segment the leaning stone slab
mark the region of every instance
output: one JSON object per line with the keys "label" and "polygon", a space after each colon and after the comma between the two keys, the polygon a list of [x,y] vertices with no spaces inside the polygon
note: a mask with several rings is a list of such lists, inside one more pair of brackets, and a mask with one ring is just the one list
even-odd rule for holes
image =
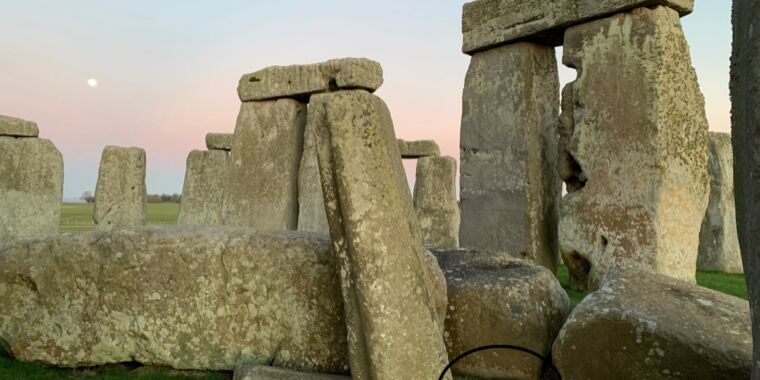
{"label": "leaning stone slab", "polygon": [[186,164],[186,170],[178,219],[178,224],[219,225],[223,224],[222,211],[223,201],[229,170],[229,155],[226,151],[216,150],[205,151],[193,150],[188,156]]}
{"label": "leaning stone slab", "polygon": [[16,240],[38,239],[56,235],[59,231],[63,186],[63,158],[52,142],[46,139],[30,138],[19,138],[0,136],[0,247]]}
{"label": "leaning stone slab", "polygon": [[564,63],[578,69],[578,79],[565,88],[562,114],[560,174],[567,184],[568,194],[562,199],[559,235],[563,260],[578,283],[596,290],[602,277],[612,266],[633,266],[694,283],[695,277],[700,227],[708,201],[707,154],[707,122],[701,93],[677,12],[664,6],[653,9],[642,8],[568,29],[565,36]]}
{"label": "leaning stone slab", "polygon": [[207,133],[205,140],[207,149],[212,150],[218,150],[231,151],[234,140],[234,134],[224,133]]}
{"label": "leaning stone slab", "polygon": [[462,215],[460,238],[462,246],[482,250],[503,251],[555,270],[559,259],[556,229],[561,182],[557,174],[557,138],[559,98],[559,82],[554,48],[528,43],[518,43],[475,54],[472,58],[465,82],[460,146],[461,150],[461,166],[460,191]]}
{"label": "leaning stone slab", "polygon": [[40,134],[36,123],[13,117],[0,115],[0,136],[25,137],[36,137]]}
{"label": "leaning stone slab", "polygon": [[325,211],[325,207],[321,184],[315,136],[317,127],[312,119],[307,118],[307,122],[304,133],[303,154],[302,154],[298,177],[298,196],[299,204],[298,227],[298,231],[308,231],[324,233],[329,233],[329,228]]}
{"label": "leaning stone slab", "polygon": [[126,226],[146,224],[147,199],[147,191],[145,182],[146,168],[146,160],[145,151],[140,148],[125,148],[113,146],[106,146],[102,153],[95,195],[95,202],[93,219],[98,229],[109,230]]}
{"label": "leaning stone slab", "polygon": [[350,376],[335,375],[294,371],[287,369],[258,365],[244,365],[238,367],[234,372],[233,380],[351,380]]}
{"label": "leaning stone slab", "polygon": [[465,4],[463,8],[462,27],[464,37],[463,52],[471,55],[477,52],[519,40],[529,40],[553,46],[561,45],[564,31],[571,26],[641,7],[654,7],[661,5],[675,9],[682,17],[692,12],[694,7],[694,0],[519,0],[477,0]]}
{"label": "leaning stone slab", "polygon": [[456,160],[451,157],[445,156],[443,157],[423,157],[418,160],[416,170],[416,179],[414,187],[414,206],[421,227],[423,243],[427,246],[446,248],[454,248],[459,247],[459,239],[460,215],[459,207],[456,197],[456,181],[457,167]]}
{"label": "leaning stone slab", "polygon": [[694,379],[749,379],[752,365],[751,327],[748,303],[741,299],[660,275],[636,270],[622,270],[618,268],[609,272],[601,289],[589,295],[573,310],[553,346],[553,361],[564,379],[671,379],[675,378]]}
{"label": "leaning stone slab", "polygon": [[240,80],[238,90],[239,97],[243,102],[259,100],[266,100],[286,97],[303,99],[307,99],[311,94],[327,92],[340,89],[363,89],[373,92],[383,84],[383,72],[379,63],[365,58],[344,58],[331,60],[322,63],[302,65],[280,66],[272,66],[256,72],[244,75]]}
{"label": "leaning stone slab", "polygon": [[398,139],[399,150],[403,159],[414,159],[431,156],[440,156],[440,149],[436,142],[432,140],[427,140],[407,141],[400,139]]}
{"label": "leaning stone slab", "polygon": [[404,174],[399,151],[389,111],[382,100],[365,91],[356,90],[317,95],[311,98],[309,116],[317,124],[317,143],[320,172],[334,251],[338,256],[348,331],[348,341],[352,378],[358,379],[435,379],[448,362],[442,335],[443,329],[436,316],[433,289],[428,285],[429,278],[424,251]]}

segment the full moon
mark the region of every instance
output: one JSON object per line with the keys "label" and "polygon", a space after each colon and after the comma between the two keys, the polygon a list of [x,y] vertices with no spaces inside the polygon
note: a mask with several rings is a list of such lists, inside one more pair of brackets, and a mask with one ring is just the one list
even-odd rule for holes
{"label": "full moon", "polygon": [[98,80],[93,78],[91,78],[87,80],[87,83],[89,87],[94,88],[98,87]]}

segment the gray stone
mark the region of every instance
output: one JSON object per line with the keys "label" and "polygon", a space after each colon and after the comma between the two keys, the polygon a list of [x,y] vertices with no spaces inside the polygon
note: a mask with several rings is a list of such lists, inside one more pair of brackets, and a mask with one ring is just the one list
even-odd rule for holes
{"label": "gray stone", "polygon": [[[566,293],[552,273],[545,268],[516,259],[505,253],[484,253],[463,249],[459,250],[434,250],[447,279],[449,306],[446,322],[445,339],[450,360],[474,348],[490,345],[517,345],[547,356],[553,342],[570,310],[570,302]],[[469,356],[458,362],[453,369],[455,374],[487,378],[536,379],[540,377],[543,362],[518,351],[490,350]]]}
{"label": "gray stone", "polygon": [[316,129],[313,119],[307,118],[307,122],[304,133],[303,151],[299,170],[298,185],[298,198],[299,204],[298,231],[308,231],[324,233],[329,233],[329,228],[326,215],[319,170],[315,137]]}
{"label": "gray stone", "polygon": [[36,137],[40,134],[36,123],[9,116],[0,115],[0,136],[27,137]]}
{"label": "gray stone", "polygon": [[234,373],[233,380],[351,380],[351,376],[347,376],[313,373],[301,372],[280,368],[258,365],[242,365],[237,368]]}
{"label": "gray stone", "polygon": [[683,16],[693,12],[694,0],[511,0],[477,0],[465,4],[463,8],[462,26],[463,32],[463,51],[471,55],[477,52],[518,40],[530,40],[549,45],[561,45],[564,31],[571,26],[641,7],[655,7],[661,4],[675,9]]}
{"label": "gray stone", "polygon": [[234,140],[234,134],[226,133],[208,133],[205,138],[207,149],[212,150],[219,150],[230,151],[232,148]]}
{"label": "gray stone", "polygon": [[454,158],[447,156],[443,157],[423,157],[418,160],[416,170],[416,179],[414,189],[414,206],[421,228],[423,243],[428,246],[447,248],[455,248],[459,246],[460,211],[456,196],[456,184],[457,164]]}
{"label": "gray stone", "polygon": [[303,135],[307,112],[306,105],[290,98],[273,101],[243,103],[236,123],[234,144],[231,154],[230,174],[225,191],[223,210],[223,217],[225,225],[235,225],[246,226],[264,230],[296,230],[298,221],[298,174],[303,144]]}
{"label": "gray stone", "polygon": [[223,200],[229,173],[229,154],[225,151],[217,150],[205,151],[193,150],[188,156],[186,164],[186,171],[178,220],[177,224],[219,225],[223,224],[222,213]]}
{"label": "gray stone", "polygon": [[351,374],[354,379],[436,379],[447,363],[446,351],[434,303],[434,291],[430,285],[431,272],[427,269],[419,229],[405,177],[389,111],[382,100],[365,91],[356,90],[317,95],[311,98],[309,116],[316,124],[317,145],[320,171],[334,251],[338,257],[346,316]]}
{"label": "gray stone", "polygon": [[52,142],[46,139],[30,138],[19,138],[0,136],[0,247],[16,240],[38,239],[59,234],[63,183],[63,158]]}
{"label": "gray stone", "polygon": [[554,48],[528,43],[519,43],[482,52],[473,56],[465,82],[461,131],[461,166],[460,191],[462,215],[460,238],[462,246],[482,250],[503,251],[555,270],[559,259],[556,229],[561,182],[557,174],[557,140],[559,96],[559,82]]}
{"label": "gray stone", "polygon": [[553,361],[564,379],[652,379],[749,379],[753,357],[748,303],[744,300],[654,273],[616,268],[609,272],[601,289],[589,295],[573,310],[553,346]]}
{"label": "gray stone", "polygon": [[760,5],[757,1],[743,0],[734,0],[732,21],[734,38],[731,62],[731,80],[730,84],[732,104],[732,135],[734,155],[734,174],[738,236],[740,244],[753,321],[754,351],[753,380],[760,380],[760,128],[760,90],[760,66],[757,62],[757,58],[760,54],[760,39],[756,38],[760,25]]}
{"label": "gray stone", "polygon": [[146,224],[147,192],[145,181],[146,169],[146,160],[145,151],[140,148],[125,148],[113,146],[106,146],[102,153],[95,195],[95,201],[93,221],[98,229],[107,230],[134,225]]}
{"label": "gray stone", "polygon": [[383,72],[379,63],[365,58],[344,58],[331,60],[322,63],[302,65],[280,66],[273,66],[242,76],[239,83],[238,92],[240,98],[243,102],[255,100],[266,100],[287,97],[303,99],[307,99],[311,94],[327,92],[339,89],[364,89],[372,92],[383,84]]}
{"label": "gray stone", "polygon": [[399,150],[403,159],[415,159],[430,156],[440,156],[440,149],[435,141],[429,140],[406,141],[401,139],[398,139]]}
{"label": "gray stone", "polygon": [[735,205],[733,173],[733,157],[731,141],[731,135],[726,133],[710,132],[708,144],[708,170],[710,182],[710,195],[707,210],[701,227],[700,240],[697,268],[704,271],[713,271],[729,273],[743,273],[740,248],[737,235]]}
{"label": "gray stone", "polygon": [[578,69],[578,78],[565,89],[562,114],[560,174],[567,185],[568,194],[562,199],[559,235],[563,260],[578,283],[595,290],[606,271],[615,266],[633,266],[694,283],[700,232],[708,197],[707,160],[707,124],[703,99],[677,12],[664,6],[654,9],[642,8],[568,29],[565,35],[564,64]]}

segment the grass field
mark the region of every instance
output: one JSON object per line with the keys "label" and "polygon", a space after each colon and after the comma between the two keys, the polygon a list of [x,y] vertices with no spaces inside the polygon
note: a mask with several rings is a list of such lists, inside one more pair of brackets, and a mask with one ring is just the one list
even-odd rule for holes
{"label": "grass field", "polygon": [[[94,228],[94,224],[92,220],[93,212],[93,204],[79,203],[68,203],[63,205],[61,219],[61,232],[74,232],[90,230]],[[147,208],[147,218],[149,224],[176,224],[179,210],[179,204],[175,203],[148,203]]]}

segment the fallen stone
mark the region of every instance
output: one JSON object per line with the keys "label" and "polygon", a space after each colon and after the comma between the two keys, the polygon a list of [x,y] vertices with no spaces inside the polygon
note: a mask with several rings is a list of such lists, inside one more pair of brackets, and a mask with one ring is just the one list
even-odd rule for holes
{"label": "fallen stone", "polygon": [[461,156],[460,192],[462,216],[460,238],[462,246],[475,249],[509,253],[556,271],[559,255],[557,239],[558,204],[561,192],[561,182],[557,173],[557,140],[559,96],[559,82],[554,48],[529,43],[519,43],[484,51],[473,56],[465,82],[460,146]]}
{"label": "fallen stone", "polygon": [[233,380],[351,380],[351,376],[347,376],[313,373],[301,372],[285,369],[259,365],[244,365],[237,368],[234,373]]}
{"label": "fallen stone", "polygon": [[397,139],[402,159],[416,159],[431,156],[440,156],[440,149],[435,141],[429,140],[406,141],[401,139]]}
{"label": "fallen stone", "polygon": [[564,31],[571,26],[641,7],[654,7],[661,5],[675,9],[682,17],[694,11],[694,0],[555,0],[551,1],[539,0],[478,0],[464,4],[462,20],[463,38],[463,52],[471,55],[477,52],[519,40],[529,40],[552,46],[562,45]]}
{"label": "fallen stone", "polygon": [[13,117],[0,115],[0,136],[25,137],[36,137],[40,134],[36,123]]}
{"label": "fallen stone", "polygon": [[[530,349],[547,357],[552,344],[570,310],[570,300],[553,274],[545,268],[516,259],[505,253],[484,253],[461,249],[457,250],[433,250],[444,272],[448,289],[448,307],[445,337],[449,358],[453,359],[469,350],[489,345],[514,345]],[[543,368],[543,361],[518,351],[502,350],[489,350],[471,355],[459,361],[453,368],[454,374],[488,378],[539,379]]]}
{"label": "fallen stone", "polygon": [[447,156],[443,157],[424,157],[418,160],[416,170],[416,179],[414,189],[414,207],[421,227],[423,243],[428,246],[447,248],[454,248],[459,247],[460,212],[456,196],[456,184],[457,164],[454,158]]}
{"label": "fallen stone", "polygon": [[272,66],[256,72],[244,75],[240,80],[238,90],[239,97],[243,102],[259,100],[266,100],[287,97],[305,100],[312,94],[321,93],[342,89],[363,89],[373,92],[383,84],[383,72],[379,63],[365,58],[344,58],[331,60],[322,63],[302,65],[280,66]]}
{"label": "fallen stone", "polygon": [[63,158],[52,142],[46,139],[30,138],[19,138],[0,136],[0,247],[17,240],[39,239],[59,234],[63,186]]}
{"label": "fallen stone", "polygon": [[609,272],[601,289],[589,295],[573,310],[553,346],[553,361],[564,379],[671,379],[675,377],[687,379],[749,379],[752,362],[751,326],[747,301],[661,275],[635,270],[622,270],[618,268]]}
{"label": "fallen stone", "polygon": [[212,150],[219,150],[230,151],[232,148],[234,140],[234,134],[224,133],[208,133],[205,138],[207,149]]}
{"label": "fallen stone", "polygon": [[567,185],[568,194],[562,199],[559,235],[563,260],[578,283],[593,290],[612,266],[633,266],[694,283],[700,230],[708,199],[707,158],[707,122],[701,93],[677,12],[664,6],[653,9],[642,8],[568,29],[565,36],[564,64],[578,69],[578,79],[565,89],[562,114],[560,175]]}
{"label": "fallen stone", "polygon": [[126,226],[146,224],[147,194],[145,181],[146,169],[146,161],[145,150],[138,148],[125,148],[113,146],[106,146],[102,153],[95,194],[94,214],[93,218],[97,229],[110,230]]}
{"label": "fallen stone", "polygon": [[307,111],[306,104],[290,99],[281,99],[274,101],[243,103],[237,120],[234,143],[230,158],[230,170],[223,205],[223,217],[225,225],[240,225],[265,230],[296,230],[298,223],[298,175],[303,145],[303,135]]}
{"label": "fallen stone", "polygon": [[193,150],[187,157],[186,170],[178,219],[178,224],[217,225],[223,224],[222,211],[224,194],[229,172],[229,155],[226,151],[216,150],[205,151]]}
{"label": "fallen stone", "polygon": [[324,199],[322,191],[315,138],[316,128],[313,118],[307,117],[307,122],[304,133],[303,151],[299,168],[298,187],[298,200],[299,204],[298,227],[298,231],[308,231],[324,233],[329,233],[329,228],[325,211]]}

